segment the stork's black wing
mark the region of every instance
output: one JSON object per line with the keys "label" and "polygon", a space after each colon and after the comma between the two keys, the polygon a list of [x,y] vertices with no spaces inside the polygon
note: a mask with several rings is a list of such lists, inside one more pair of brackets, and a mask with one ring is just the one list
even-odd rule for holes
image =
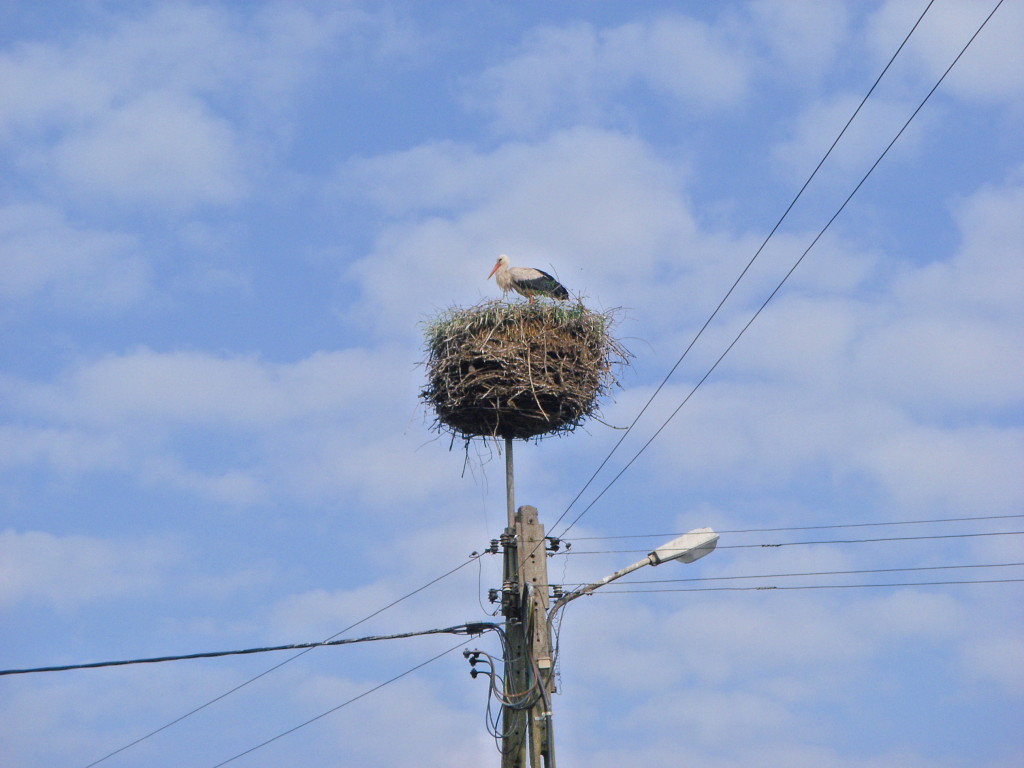
{"label": "stork's black wing", "polygon": [[563,286],[553,277],[547,273],[540,270],[535,270],[540,276],[516,281],[521,288],[524,295],[533,294],[543,295],[564,300],[570,298],[567,289]]}

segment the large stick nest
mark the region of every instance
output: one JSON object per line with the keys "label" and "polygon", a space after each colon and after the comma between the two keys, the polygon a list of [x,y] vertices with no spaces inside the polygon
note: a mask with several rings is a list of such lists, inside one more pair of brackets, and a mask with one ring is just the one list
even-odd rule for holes
{"label": "large stick nest", "polygon": [[529,439],[548,434],[565,434],[598,412],[598,400],[607,395],[617,383],[613,370],[627,362],[629,354],[610,334],[615,312],[593,312],[578,302],[573,304],[540,301],[536,303],[491,301],[469,308],[452,307],[428,324],[426,333],[428,385],[420,395],[436,412],[435,429],[468,439],[477,436]]}

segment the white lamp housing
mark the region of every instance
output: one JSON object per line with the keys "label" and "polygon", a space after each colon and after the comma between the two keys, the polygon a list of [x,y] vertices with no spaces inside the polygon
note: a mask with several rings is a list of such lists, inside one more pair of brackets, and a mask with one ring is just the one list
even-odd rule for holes
{"label": "white lamp housing", "polygon": [[549,614],[549,620],[570,601],[592,593],[597,589],[637,570],[648,565],[656,565],[671,560],[690,563],[705,556],[715,549],[720,536],[709,527],[704,527],[689,532],[671,541],[652,552],[645,558],[598,581],[567,593],[556,601]]}
{"label": "white lamp housing", "polygon": [[685,563],[690,563],[705,556],[715,549],[720,536],[709,527],[704,527],[686,533],[651,552],[648,559],[653,566],[672,560],[676,560]]}

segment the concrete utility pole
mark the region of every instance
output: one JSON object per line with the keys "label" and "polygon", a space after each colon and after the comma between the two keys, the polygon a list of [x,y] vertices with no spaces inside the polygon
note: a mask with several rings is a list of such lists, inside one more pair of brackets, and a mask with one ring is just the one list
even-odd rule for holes
{"label": "concrete utility pole", "polygon": [[538,521],[538,512],[533,506],[521,506],[502,539],[504,547],[504,571],[502,595],[502,611],[505,616],[508,653],[505,670],[506,696],[512,701],[503,707],[502,768],[525,768],[527,752],[531,768],[555,768],[551,705],[551,695],[554,690],[552,673],[551,634],[548,619],[548,601],[547,552],[543,526]]}
{"label": "concrete utility pole", "polygon": [[501,593],[501,608],[505,621],[506,638],[502,722],[502,768],[526,768],[528,753],[530,768],[556,768],[551,700],[554,689],[551,626],[555,616],[570,602],[643,567],[673,561],[690,563],[708,554],[715,548],[719,537],[711,528],[696,529],[659,547],[643,559],[602,579],[561,596],[549,610],[546,538],[535,507],[524,505],[514,510],[514,471],[511,438],[506,438],[506,493],[508,524],[501,538],[503,553],[503,581]]}

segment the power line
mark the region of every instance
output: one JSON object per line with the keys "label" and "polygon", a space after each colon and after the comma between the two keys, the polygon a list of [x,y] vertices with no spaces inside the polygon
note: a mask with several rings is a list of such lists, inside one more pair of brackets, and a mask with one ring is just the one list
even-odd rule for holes
{"label": "power line", "polygon": [[242,757],[260,749],[325,717],[347,706],[424,667],[448,654],[469,643],[472,638],[461,642],[450,648],[374,687],[369,689],[326,711],[270,738],[211,767],[220,768]]}
{"label": "power line", "polygon": [[[665,376],[629,426],[568,506],[552,525],[552,529],[559,524],[585,492],[634,428],[638,422],[678,368],[737,287],[801,197],[848,129],[923,19],[935,1],[930,0],[922,12],[839,133],[747,264],[672,367]],[[593,502],[566,528],[567,532],[593,504]],[[618,479],[618,474],[612,482]]]}
{"label": "power line", "polygon": [[[715,549],[770,548],[818,544],[845,544],[950,539],[1016,535],[1024,534],[1024,531],[1007,531],[1003,532],[987,532],[900,537],[885,537],[862,539],[848,539],[816,540],[770,543],[730,544],[718,544]],[[612,549],[608,550],[590,550],[584,551],[574,550],[552,553],[552,556],[566,556],[604,554],[649,553],[649,549]]]}
{"label": "power line", "polygon": [[[998,568],[1024,566],[1024,561],[1013,563],[965,564],[934,566],[924,566],[893,568],[844,570],[746,575],[736,575],[709,577],[698,577],[671,579],[639,579],[625,582],[629,584],[648,584],[681,583],[779,578],[793,578],[819,576],[850,575],[859,575],[885,573],[918,572],[945,570]],[[559,584],[562,587],[583,587],[585,583]]]}
{"label": "power line", "polygon": [[[917,520],[873,522],[820,525],[716,530],[720,534],[736,534],[814,530],[907,525],[978,521],[1004,519],[1024,518],[1024,514],[1008,514],[1004,515],[995,515]],[[681,535],[681,531],[668,533],[603,536],[573,537],[572,541],[609,540],[639,538],[667,538]]]}
{"label": "power line", "polygon": [[443,628],[407,632],[403,633],[307,643],[251,648],[238,650],[207,652],[136,659],[20,669],[0,670],[0,676],[8,675],[66,671],[143,664],[147,664],[254,654],[287,650],[305,649],[416,637],[437,634],[462,634],[479,635],[488,630],[497,629],[498,625],[490,623],[472,623]]}
{"label": "power line", "polygon": [[[307,648],[237,685],[225,692],[152,731],[88,764],[84,768],[91,768],[159,733],[177,724],[298,658],[312,650],[312,648]],[[329,642],[348,631],[362,624],[394,606],[415,595],[458,571],[483,555],[474,553],[467,560],[416,589],[395,600],[327,638],[323,642]]]}
{"label": "power line", "polygon": [[1012,579],[960,580],[925,582],[909,582],[866,584],[834,584],[782,586],[772,585],[741,587],[704,587],[682,588],[644,589],[610,589],[600,590],[590,594],[604,595],[610,594],[676,592],[737,591],[788,591],[838,589],[888,588],[905,587],[991,584],[1019,583],[1024,582],[1024,578]]}
{"label": "power line", "polygon": [[[907,120],[830,219],[826,223],[779,283],[714,363],[652,436],[587,506],[562,532],[562,536],[576,524],[647,449],[715,370],[787,281],[806,256],[846,207],[850,201],[867,180],[946,77],[994,14],[1002,4],[1004,0],[999,0],[995,6]],[[565,512],[556,523],[564,517]]]}

